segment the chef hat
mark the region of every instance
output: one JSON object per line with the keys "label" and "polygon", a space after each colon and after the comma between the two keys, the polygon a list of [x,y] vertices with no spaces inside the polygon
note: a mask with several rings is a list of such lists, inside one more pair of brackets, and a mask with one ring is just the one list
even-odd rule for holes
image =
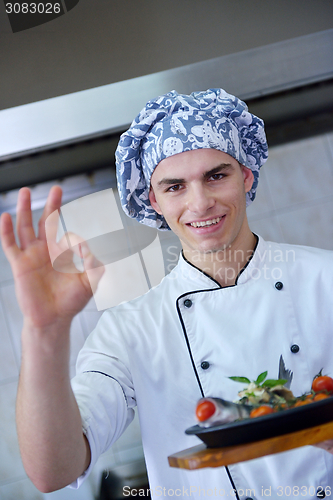
{"label": "chef hat", "polygon": [[149,226],[163,230],[169,229],[164,217],[156,212],[151,205],[149,199],[150,180],[155,167],[165,158],[186,151],[205,148],[213,148],[229,154],[241,164],[251,169],[254,175],[254,181],[251,191],[247,193],[247,205],[254,201],[259,175],[259,169],[267,159],[267,145],[263,121],[249,112],[245,103],[236,97],[227,93],[222,89],[207,89],[209,90],[185,95],[172,91],[148,102],[145,107],[133,121],[130,127],[121,137],[116,152],[117,182],[122,207],[127,215]]}

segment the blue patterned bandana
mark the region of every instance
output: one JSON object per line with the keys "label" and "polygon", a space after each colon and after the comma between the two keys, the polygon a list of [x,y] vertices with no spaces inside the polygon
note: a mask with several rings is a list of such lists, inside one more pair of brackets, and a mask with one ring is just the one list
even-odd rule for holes
{"label": "blue patterned bandana", "polygon": [[268,153],[263,121],[249,112],[245,103],[222,89],[208,89],[207,91],[195,92],[189,95],[183,95],[173,91],[150,101],[134,120],[128,130],[121,137],[116,152],[116,160],[118,187],[122,207],[127,215],[149,226],[163,230],[169,229],[164,217],[156,213],[150,204],[149,198],[150,180],[155,167],[165,158],[183,152],[196,149],[213,148],[229,154],[241,164],[251,169],[254,175],[254,182],[251,190],[247,195],[247,206],[254,200],[259,176],[259,169],[267,159]]}

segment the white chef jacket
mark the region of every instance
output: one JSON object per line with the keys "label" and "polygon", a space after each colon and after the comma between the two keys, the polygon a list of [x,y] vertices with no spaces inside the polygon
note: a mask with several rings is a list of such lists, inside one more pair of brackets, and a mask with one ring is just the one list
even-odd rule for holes
{"label": "white chef jacket", "polygon": [[326,497],[333,493],[333,456],[323,450],[310,446],[229,466],[228,470],[224,467],[191,471],[169,467],[167,456],[200,443],[198,437],[185,435],[185,429],[195,424],[195,409],[198,399],[204,395],[235,400],[242,385],[230,380],[229,376],[245,376],[253,380],[262,372],[268,370],[268,378],[277,378],[281,353],[287,368],[293,371],[292,391],[298,396],[309,390],[314,376],[322,367],[325,374],[333,376],[333,313],[332,302],[333,280],[333,252],[313,248],[266,242],[260,237],[252,258],[237,278],[236,285],[222,288],[217,282],[181,257],[177,266],[161,283],[143,296],[105,311],[95,329],[88,338],[78,357],[77,374],[72,383],[82,417],[84,431],[90,443],[92,458],[89,468],[72,486],[78,487],[88,474],[99,456],[113,444],[132,420],[137,405],[152,497],[181,496],[199,498],[204,496],[237,498],[233,490],[237,488],[238,499],[280,498],[290,497],[314,498],[318,487],[326,491]]}

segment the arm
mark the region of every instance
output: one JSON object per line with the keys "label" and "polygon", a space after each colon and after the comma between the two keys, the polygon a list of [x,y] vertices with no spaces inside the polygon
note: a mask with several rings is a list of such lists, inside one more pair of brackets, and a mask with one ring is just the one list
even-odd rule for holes
{"label": "arm", "polygon": [[[27,473],[37,488],[45,492],[52,491],[65,486],[81,475],[90,463],[90,451],[88,443],[82,432],[80,414],[70,385],[69,368],[69,332],[72,319],[86,304],[92,295],[91,289],[86,273],[66,274],[57,272],[52,268],[45,233],[45,221],[48,216],[60,207],[62,193],[60,187],[53,187],[50,192],[39,226],[38,237],[34,233],[30,203],[30,191],[24,187],[19,194],[17,209],[17,231],[19,242],[19,247],[15,239],[12,222],[8,213],[1,216],[1,238],[4,251],[11,265],[14,277],[17,298],[24,317],[24,324],[22,334],[22,361],[17,400],[17,427],[22,458]],[[85,247],[85,264],[93,267],[93,257]],[[53,241],[56,246],[56,227]]]}
{"label": "arm", "polygon": [[16,410],[17,428],[22,459],[27,473],[37,488],[44,492],[49,492],[63,487],[69,484],[84,472],[90,463],[90,448],[82,432],[81,417],[71,388],[69,374],[69,324],[58,323],[42,330],[25,323],[22,333],[22,362],[18,392]]}

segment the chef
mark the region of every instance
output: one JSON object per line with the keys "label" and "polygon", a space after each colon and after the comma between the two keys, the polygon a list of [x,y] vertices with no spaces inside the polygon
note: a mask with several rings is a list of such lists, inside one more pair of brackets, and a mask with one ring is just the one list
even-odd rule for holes
{"label": "chef", "polygon": [[[130,217],[159,230],[171,230],[179,237],[182,247],[178,265],[160,283],[143,296],[105,311],[79,355],[76,375],[70,387],[68,373],[68,346],[70,320],[86,301],[78,299],[79,283],[87,301],[88,293],[84,277],[70,277],[72,292],[67,288],[66,306],[56,288],[66,277],[46,276],[33,258],[38,252],[46,259],[43,223],[37,238],[32,234],[27,190],[20,194],[18,212],[18,230],[21,248],[16,245],[8,215],[2,221],[2,243],[14,270],[18,296],[25,318],[23,333],[23,361],[18,399],[18,429],[23,459],[29,475],[40,489],[48,491],[67,485],[77,487],[86,479],[99,456],[113,444],[131,422],[137,406],[152,497],[175,496],[198,498],[203,496],[233,497],[239,500],[296,496],[307,498],[330,496],[333,485],[333,456],[322,448],[310,446],[222,468],[188,471],[168,467],[167,456],[199,443],[197,437],[185,435],[184,430],[195,423],[194,413],[197,400],[206,395],[232,400],[243,387],[228,377],[242,375],[254,380],[267,369],[269,378],[277,378],[281,354],[288,370],[293,372],[291,388],[296,397],[308,391],[314,376],[323,367],[326,374],[333,374],[332,343],[332,252],[311,248],[267,242],[250,230],[245,208],[254,200],[261,166],[267,160],[267,145],[262,121],[250,113],[243,102],[221,89],[211,89],[187,96],[173,91],[148,103],[121,138],[116,153],[118,188],[123,208]],[[41,289],[52,279],[53,288],[37,306],[36,291],[26,300],[22,290]],[[50,195],[43,219],[60,204],[60,191],[55,187]],[[83,244],[82,253],[88,266],[94,259]]]}

